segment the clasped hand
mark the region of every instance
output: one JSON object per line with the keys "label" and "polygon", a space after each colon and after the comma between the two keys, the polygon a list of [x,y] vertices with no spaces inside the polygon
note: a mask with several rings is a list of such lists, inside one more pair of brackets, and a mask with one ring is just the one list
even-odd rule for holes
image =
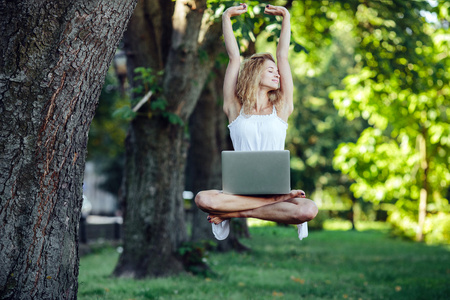
{"label": "clasped hand", "polygon": [[[241,3],[241,5],[237,6],[230,7],[223,13],[223,17],[224,16],[232,17],[240,15],[247,12],[248,8],[248,7],[245,3]],[[280,6],[275,6],[267,4],[265,8],[264,13],[270,15],[278,15],[284,17],[288,15],[289,14],[288,10],[284,7]]]}

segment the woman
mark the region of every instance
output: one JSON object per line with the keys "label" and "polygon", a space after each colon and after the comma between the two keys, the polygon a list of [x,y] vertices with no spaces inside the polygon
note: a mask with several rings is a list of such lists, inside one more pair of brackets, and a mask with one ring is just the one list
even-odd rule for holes
{"label": "woman", "polygon": [[[224,81],[224,102],[223,109],[228,118],[230,134],[235,151],[284,150],[288,116],[293,112],[293,83],[288,58],[288,52],[290,41],[290,15],[286,8],[277,6],[267,5],[265,9],[266,14],[283,16],[282,27],[276,52],[277,64],[270,54],[256,54],[244,61],[241,69],[239,48],[232,29],[231,18],[245,13],[248,9],[244,3],[239,6],[231,7],[223,13],[222,22],[224,39],[229,59]],[[292,190],[290,194],[284,195],[256,197],[225,194],[218,190],[200,191],[196,196],[195,200],[198,207],[209,214],[207,219],[212,224],[214,236],[220,240],[225,239],[229,232],[229,218],[257,218],[281,223],[298,224],[299,239],[307,236],[307,228],[301,224],[314,218],[318,211],[316,205],[311,200],[305,199],[305,193],[301,190]]]}

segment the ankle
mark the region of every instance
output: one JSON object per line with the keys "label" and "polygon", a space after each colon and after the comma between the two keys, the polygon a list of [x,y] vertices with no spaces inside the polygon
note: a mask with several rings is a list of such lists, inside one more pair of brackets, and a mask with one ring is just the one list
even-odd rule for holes
{"label": "ankle", "polygon": [[248,218],[252,217],[252,211],[254,210],[248,210],[244,211],[236,212],[236,218]]}

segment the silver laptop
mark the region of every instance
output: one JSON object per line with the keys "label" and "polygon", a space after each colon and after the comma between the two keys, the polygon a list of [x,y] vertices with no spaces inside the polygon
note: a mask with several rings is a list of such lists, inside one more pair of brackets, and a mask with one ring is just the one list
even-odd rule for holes
{"label": "silver laptop", "polygon": [[252,195],[287,194],[290,192],[290,152],[287,150],[282,150],[278,151],[222,151],[222,187],[224,192],[229,194]]}

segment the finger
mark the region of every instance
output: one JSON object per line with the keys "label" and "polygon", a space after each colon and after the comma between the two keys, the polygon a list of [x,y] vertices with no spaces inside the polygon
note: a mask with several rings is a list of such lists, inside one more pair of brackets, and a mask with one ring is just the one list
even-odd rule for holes
{"label": "finger", "polygon": [[236,6],[238,7],[235,7],[234,13],[238,15],[242,14],[246,12],[247,12],[247,7],[245,6],[246,7],[240,6]]}
{"label": "finger", "polygon": [[266,5],[264,13],[265,12],[266,14],[275,15],[279,15],[281,13],[278,8],[278,7],[271,5],[267,4],[269,5]]}
{"label": "finger", "polygon": [[264,11],[264,13],[272,15],[276,14],[276,9],[274,9],[266,7]]}
{"label": "finger", "polygon": [[240,10],[246,10],[247,9],[247,5],[244,3],[240,3],[242,4],[236,7]]}

